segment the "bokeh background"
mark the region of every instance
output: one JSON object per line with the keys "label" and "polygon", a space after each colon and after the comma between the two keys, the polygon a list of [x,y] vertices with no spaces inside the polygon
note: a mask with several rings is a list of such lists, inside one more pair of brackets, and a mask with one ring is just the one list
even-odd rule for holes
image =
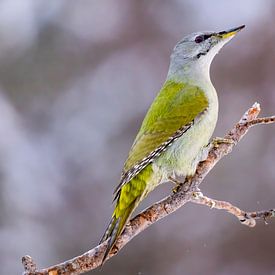
{"label": "bokeh background", "polygon": [[[119,179],[124,160],[146,111],[165,79],[168,67],[170,52],[177,41],[190,32],[202,30],[222,30],[244,24],[248,26],[228,44],[215,59],[211,70],[212,80],[219,94],[220,106],[219,119],[215,135],[222,136],[239,118],[244,111],[256,101],[260,102],[263,110],[261,115],[275,114],[275,80],[274,75],[275,53],[275,1],[251,0],[212,1],[172,0],[106,0],[100,1],[48,0],[1,0],[0,6],[0,274],[21,274],[21,256],[31,254],[42,268],[78,255],[96,245],[104,231],[112,213],[112,192]],[[232,274],[275,274],[275,222],[271,221],[267,227],[261,220],[253,230],[243,226],[233,217],[226,213],[190,204],[151,227],[131,241],[116,257],[106,263],[102,269],[93,270],[90,274],[182,275],[213,274],[227,275]],[[275,206],[275,125],[253,128],[230,155],[223,159],[207,177],[201,187],[205,194],[219,199],[228,200],[246,210],[270,209]],[[161,198],[170,192],[172,186],[168,184],[159,188],[150,195],[143,207]]]}

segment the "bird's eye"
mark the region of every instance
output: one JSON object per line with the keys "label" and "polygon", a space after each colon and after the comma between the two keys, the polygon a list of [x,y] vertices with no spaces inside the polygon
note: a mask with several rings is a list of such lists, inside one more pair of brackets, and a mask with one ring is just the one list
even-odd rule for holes
{"label": "bird's eye", "polygon": [[205,41],[204,36],[200,35],[201,36],[197,36],[195,39],[195,42],[198,43],[200,43],[204,41],[204,39]]}
{"label": "bird's eye", "polygon": [[200,35],[195,38],[195,42],[198,43],[200,43],[206,40],[211,37],[211,34],[203,34],[205,35]]}

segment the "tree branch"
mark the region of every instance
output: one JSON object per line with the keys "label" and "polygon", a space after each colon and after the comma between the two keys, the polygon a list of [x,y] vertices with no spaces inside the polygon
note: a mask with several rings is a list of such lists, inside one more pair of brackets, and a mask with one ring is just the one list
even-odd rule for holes
{"label": "tree branch", "polygon": [[[252,126],[262,124],[275,123],[275,116],[263,118],[256,118],[260,112],[260,105],[256,102],[242,117],[240,121],[224,137],[225,142],[218,145],[214,142],[211,143],[212,147],[209,152],[207,159],[199,163],[195,174],[192,178],[188,178],[184,184],[178,190],[178,192],[167,197],[151,206],[135,217],[129,222],[110,253],[107,260],[116,254],[134,237],[154,223],[170,214],[188,202],[193,202],[202,204],[225,210],[238,217],[241,222],[249,226],[255,225],[255,219],[260,218],[266,219],[274,216],[274,210],[257,212],[245,212],[234,206],[229,203],[215,200],[202,196],[193,197],[198,192],[200,183],[220,159],[232,151],[233,147],[237,144]],[[43,269],[37,269],[35,263],[29,255],[22,258],[25,271],[23,275],[58,275],[81,274],[100,266],[101,262],[107,243],[107,241],[81,255],[69,260],[51,267]]]}
{"label": "tree branch", "polygon": [[249,227],[253,227],[257,224],[256,223],[255,219],[260,219],[262,218],[267,224],[267,219],[273,217],[275,217],[275,209],[267,210],[269,211],[246,212],[242,210],[228,202],[216,200],[205,196],[200,192],[194,192],[192,197],[190,201],[194,203],[200,204],[203,205],[208,206],[212,209],[226,210],[228,212],[238,218],[238,219],[242,224],[247,226]]}

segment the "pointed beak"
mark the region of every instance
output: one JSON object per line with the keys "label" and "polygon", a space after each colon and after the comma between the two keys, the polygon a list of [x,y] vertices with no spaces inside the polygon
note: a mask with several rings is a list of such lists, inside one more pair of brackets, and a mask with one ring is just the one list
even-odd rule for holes
{"label": "pointed beak", "polygon": [[225,39],[235,35],[235,34],[241,30],[245,27],[245,25],[241,25],[241,26],[225,31],[223,31],[216,33],[216,36],[222,39]]}

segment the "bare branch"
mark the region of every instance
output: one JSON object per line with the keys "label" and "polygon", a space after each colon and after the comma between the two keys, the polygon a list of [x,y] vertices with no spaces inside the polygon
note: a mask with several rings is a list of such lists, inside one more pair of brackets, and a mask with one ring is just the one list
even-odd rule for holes
{"label": "bare branch", "polygon": [[247,123],[248,126],[250,126],[262,124],[270,124],[275,122],[275,116],[271,116],[269,117],[257,118],[248,122]]}
{"label": "bare branch", "polygon": [[[188,202],[194,202],[194,198],[193,194],[198,191],[198,187],[205,177],[220,159],[232,151],[233,147],[237,144],[252,126],[262,124],[275,123],[275,116],[264,118],[256,118],[260,112],[260,105],[256,102],[242,117],[240,121],[226,135],[224,139],[231,142],[225,142],[217,145],[213,143],[206,160],[198,164],[195,175],[187,180],[179,189],[177,193],[171,195],[151,206],[135,217],[128,223],[125,229],[115,245],[107,259],[113,256],[134,237],[154,223],[170,214]],[[100,266],[101,262],[107,243],[105,242],[100,245],[79,256],[64,262],[48,268],[38,270],[30,256],[23,257],[25,271],[25,275],[57,275],[81,274]],[[214,200],[211,201],[216,203],[215,208],[224,209],[238,217],[246,217],[248,223],[257,218],[261,218],[274,217],[274,210],[270,211],[252,212],[247,213],[228,203]],[[209,205],[206,200],[204,204]]]}
{"label": "bare branch", "polygon": [[256,224],[256,219],[263,219],[266,223],[268,218],[275,217],[275,209],[267,210],[269,211],[250,212],[246,212],[242,210],[228,202],[216,200],[205,196],[200,192],[194,192],[192,197],[190,201],[194,203],[195,203],[203,205],[208,206],[212,209],[226,210],[228,212],[238,218],[238,219],[242,224],[250,227],[254,227]]}

